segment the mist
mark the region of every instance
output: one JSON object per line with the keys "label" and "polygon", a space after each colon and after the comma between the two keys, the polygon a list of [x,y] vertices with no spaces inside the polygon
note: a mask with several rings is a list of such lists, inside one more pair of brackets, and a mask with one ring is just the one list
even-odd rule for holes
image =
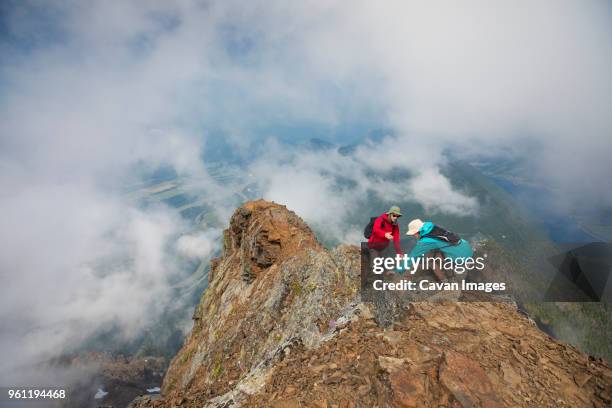
{"label": "mist", "polygon": [[[252,2],[78,1],[14,1],[1,4],[0,118],[0,281],[0,346],[9,357],[0,363],[0,381],[8,383],[14,370],[75,348],[104,325],[116,323],[125,339],[135,338],[150,318],[174,301],[169,295],[173,280],[188,273],[175,256],[207,260],[219,246],[219,230],[197,230],[165,205],[142,208],[123,194],[127,186],[141,182],[136,168],[168,166],[202,190],[225,223],[232,212],[231,198],[237,185],[217,183],[206,171],[205,152],[214,139],[222,136],[259,185],[264,197],[285,204],[309,222],[328,227],[340,241],[358,241],[360,230],[344,222],[341,213],[371,190],[391,200],[403,198],[419,203],[430,213],[478,214],[478,202],[450,183],[441,170],[448,160],[447,151],[466,158],[497,157],[525,159],[529,179],[555,194],[554,205],[567,209],[590,203],[604,207],[612,205],[609,154],[612,149],[612,33],[610,4],[602,1],[462,2],[388,2],[383,6],[374,2],[308,1],[290,5],[281,1]],[[302,124],[330,129],[330,138],[347,123],[375,123],[394,132],[381,141],[362,144],[351,157],[335,152],[297,152],[278,142],[279,134],[264,129]],[[398,186],[362,177],[368,169],[387,171],[400,168],[414,175]],[[361,181],[355,189],[334,193],[334,178],[343,176]],[[101,275],[94,266],[108,259],[125,259]]]}

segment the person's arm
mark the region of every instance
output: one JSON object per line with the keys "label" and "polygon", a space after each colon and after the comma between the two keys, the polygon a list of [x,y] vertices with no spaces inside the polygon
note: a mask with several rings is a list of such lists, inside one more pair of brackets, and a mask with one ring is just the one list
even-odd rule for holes
{"label": "person's arm", "polygon": [[421,239],[419,239],[413,248],[410,252],[408,256],[410,263],[414,262],[414,258],[416,258],[425,254],[432,250],[440,248],[440,244],[439,243]]}
{"label": "person's arm", "polygon": [[395,225],[393,228],[393,234],[394,246],[397,254],[403,255],[403,254],[400,243],[400,230],[399,225]]}

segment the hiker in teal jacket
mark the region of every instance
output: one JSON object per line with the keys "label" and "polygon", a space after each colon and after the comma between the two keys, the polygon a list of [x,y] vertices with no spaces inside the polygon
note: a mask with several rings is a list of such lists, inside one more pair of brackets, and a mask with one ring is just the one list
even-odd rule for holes
{"label": "hiker in teal jacket", "polygon": [[[458,258],[467,258],[473,256],[473,251],[469,243],[465,240],[441,228],[436,226],[431,222],[424,222],[419,219],[414,219],[408,225],[407,235],[416,236],[417,242],[415,246],[408,255],[409,261],[411,264],[415,258],[433,252],[440,251],[445,258],[449,258],[454,260]],[[440,271],[434,270],[436,277],[441,278]],[[403,273],[403,269],[397,272]]]}
{"label": "hiker in teal jacket", "polygon": [[408,256],[414,258],[425,254],[433,250],[439,249],[443,253],[445,257],[453,259],[471,257],[473,253],[471,246],[466,240],[460,239],[459,243],[454,245],[446,240],[427,236],[435,228],[432,222],[426,222],[416,219],[409,223],[407,235],[414,235],[417,239],[417,243]]}

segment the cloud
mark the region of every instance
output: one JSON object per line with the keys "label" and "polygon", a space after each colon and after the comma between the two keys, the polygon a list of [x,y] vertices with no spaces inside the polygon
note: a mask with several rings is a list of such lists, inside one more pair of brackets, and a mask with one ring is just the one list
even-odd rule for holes
{"label": "cloud", "polygon": [[[538,1],[529,5],[513,2],[495,3],[472,1],[459,7],[451,1],[433,2],[390,2],[383,7],[371,2],[352,2],[350,8],[340,2],[304,2],[294,7],[283,7],[274,2],[264,13],[255,8],[247,8],[241,21],[260,34],[257,38],[263,51],[257,60],[259,72],[284,78],[289,71],[297,80],[294,89],[304,91],[303,83],[319,108],[327,110],[341,121],[352,117],[348,110],[357,115],[373,111],[380,113],[380,121],[392,128],[400,137],[397,148],[389,151],[383,164],[427,158],[436,162],[444,148],[468,149],[490,156],[501,148],[513,150],[538,171],[528,174],[541,184],[559,192],[558,200],[574,205],[586,196],[612,205],[612,190],[606,180],[610,169],[605,156],[612,146],[612,120],[607,111],[612,101],[612,38],[608,22],[612,11],[605,2]],[[346,92],[340,100],[330,97],[338,88]]]}
{"label": "cloud", "polygon": [[441,174],[438,170],[429,168],[417,174],[409,180],[411,195],[415,201],[421,203],[426,211],[431,212],[440,212],[458,215],[474,214],[478,208],[478,202],[475,198],[469,197],[453,189],[448,179]]}
{"label": "cloud", "polygon": [[353,176],[358,174],[350,174],[350,161],[345,160],[336,152],[302,152],[288,156],[285,151],[284,160],[280,162],[274,159],[280,154],[281,147],[273,143],[267,148],[268,153],[262,156],[249,167],[249,171],[260,186],[263,198],[284,204],[309,222],[320,225],[327,225],[331,229],[340,230],[342,222],[342,216],[346,211],[347,204],[359,194],[359,190],[352,190],[343,194],[335,189],[335,176],[341,174]]}
{"label": "cloud", "polygon": [[204,259],[212,255],[215,250],[219,247],[219,241],[220,231],[216,230],[208,230],[208,231],[195,234],[181,236],[176,243],[178,254],[194,259]]}
{"label": "cloud", "polygon": [[[371,144],[358,148],[354,155],[342,155],[335,149],[320,151],[297,150],[292,151],[272,141],[264,145],[264,153],[248,169],[258,183],[264,198],[287,205],[319,230],[341,241],[358,242],[360,236],[350,216],[353,208],[367,207],[369,192],[388,201],[415,201],[431,213],[442,212],[458,215],[475,215],[478,210],[478,201],[453,188],[449,180],[442,175],[437,166],[443,163],[442,157],[424,156],[412,156],[398,153],[395,149],[405,141],[392,137],[387,137],[378,145]],[[391,183],[379,175],[397,168],[410,169],[413,175]],[[342,180],[351,182],[347,185],[342,185]],[[378,172],[371,174],[372,169]]]}
{"label": "cloud", "polygon": [[177,234],[185,228],[181,220],[164,208],[150,209],[145,213],[114,197],[105,196],[80,186],[66,185],[27,185],[17,194],[3,199],[2,210],[5,217],[0,235],[3,294],[1,302],[2,329],[1,346],[10,357],[2,361],[2,372],[5,376],[16,366],[51,357],[58,352],[71,350],[102,327],[116,325],[124,339],[134,338],[147,324],[147,317],[159,314],[170,300],[169,279],[180,276],[181,270],[167,247]]}
{"label": "cloud", "polygon": [[[265,197],[286,204],[309,222],[327,226],[338,239],[354,240],[361,234],[343,220],[344,209],[365,198],[369,189],[388,199],[411,198],[433,213],[476,214],[479,203],[451,185],[441,172],[447,150],[487,156],[511,153],[526,160],[531,177],[560,193],[557,201],[570,207],[579,202],[612,205],[612,190],[609,184],[612,118],[607,112],[612,104],[612,49],[609,4],[595,1],[475,2],[389,2],[383,7],[373,2],[308,1],[289,5],[282,1],[169,2],[155,1],[64,2],[44,5],[35,1],[3,4],[0,81],[4,91],[0,99],[0,276],[3,286],[1,347],[21,361],[7,360],[1,370],[73,346],[108,322],[118,323],[126,337],[134,336],[149,316],[168,304],[168,281],[186,272],[174,261],[175,252],[194,259],[210,255],[214,232],[193,232],[165,206],[142,209],[120,192],[139,181],[135,167],[171,166],[209,199],[223,220],[232,212],[238,183],[217,183],[208,173],[201,157],[213,137],[221,137],[244,159]],[[379,123],[395,135],[357,149],[354,156],[343,156],[334,151],[312,153],[289,151],[285,144],[261,141],[279,137],[267,128],[308,124],[332,130],[354,122]],[[383,173],[402,168],[414,176],[395,186],[365,175],[370,168]],[[337,190],[339,177],[358,181],[355,187]],[[109,273],[98,273],[102,264]]]}
{"label": "cloud", "polygon": [[[411,144],[399,144],[404,155],[417,156],[423,148],[440,151],[449,145],[471,148],[482,145],[481,154],[488,155],[487,145],[516,148],[519,144],[518,154],[537,167],[537,179],[542,184],[561,191],[559,200],[575,204],[586,196],[604,200],[609,206],[612,192],[605,180],[610,169],[605,156],[612,146],[612,119],[606,111],[612,100],[612,78],[609,74],[612,63],[612,38],[607,20],[611,14],[610,6],[600,2],[581,3],[540,1],[528,6],[514,2],[492,5],[486,2],[472,2],[459,7],[451,2],[416,3],[400,2],[382,8],[366,2],[355,6],[342,22],[354,36],[349,36],[370,61],[363,62],[384,77],[380,92],[386,102],[389,123]],[[337,53],[343,56],[343,44],[336,44]],[[581,166],[586,162],[593,162],[592,166]],[[594,181],[586,184],[580,181],[586,179]],[[540,149],[532,150],[532,145],[539,145]]]}
{"label": "cloud", "polygon": [[[3,61],[1,75],[7,87],[1,101],[0,142],[1,193],[0,276],[2,280],[0,346],[7,354],[0,368],[2,383],[10,383],[13,377],[37,362],[74,349],[100,329],[116,327],[122,339],[133,339],[174,301],[170,295],[171,282],[186,274],[173,249],[178,236],[191,228],[166,206],[151,206],[145,210],[122,194],[125,187],[138,181],[135,167],[171,166],[180,175],[195,179],[201,188],[217,189],[216,183],[209,178],[201,159],[204,140],[200,131],[185,121],[185,104],[181,103],[181,92],[206,71],[201,54],[180,45],[183,41],[197,41],[189,26],[169,26],[167,20],[182,14],[181,9],[160,3],[140,6],[135,3],[94,3],[86,7],[76,1],[46,6],[24,2],[2,14],[10,32],[0,46],[12,58]],[[35,24],[44,19],[46,26]]]}

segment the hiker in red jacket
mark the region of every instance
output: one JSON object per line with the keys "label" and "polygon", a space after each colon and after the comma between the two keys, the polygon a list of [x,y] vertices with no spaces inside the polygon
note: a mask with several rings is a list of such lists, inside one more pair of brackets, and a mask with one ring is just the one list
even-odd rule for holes
{"label": "hiker in red jacket", "polygon": [[400,245],[400,233],[398,220],[402,215],[398,206],[392,206],[389,211],[380,215],[375,221],[372,229],[372,233],[368,241],[368,248],[370,248],[371,252],[374,251],[376,257],[381,256],[383,251],[388,247],[389,241],[393,240],[395,249],[397,254],[403,255]]}

